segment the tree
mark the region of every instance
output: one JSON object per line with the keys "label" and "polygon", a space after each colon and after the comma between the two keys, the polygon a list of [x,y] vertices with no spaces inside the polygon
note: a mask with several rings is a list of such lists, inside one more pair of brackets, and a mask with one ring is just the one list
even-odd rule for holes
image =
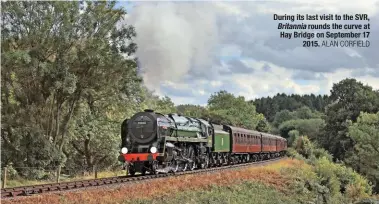
{"label": "tree", "polygon": [[355,123],[360,113],[360,112],[375,113],[379,110],[379,94],[377,91],[373,91],[372,87],[365,85],[353,79],[345,79],[334,85],[333,86],[330,97],[334,102],[327,107],[326,112],[326,124],[322,136],[319,141],[328,151],[332,153],[335,159],[344,160],[346,152],[351,151],[353,147],[353,141],[347,136],[348,128],[348,124],[347,120],[350,120]]}
{"label": "tree", "polygon": [[252,103],[246,102],[243,96],[236,97],[232,94],[225,91],[220,91],[216,93],[211,95],[208,101],[208,105],[209,111],[215,114],[223,117],[226,121],[230,121],[233,125],[250,129],[256,129],[257,126],[260,120],[264,120],[264,115],[256,113],[255,107]]}
{"label": "tree", "polygon": [[[105,2],[93,2],[89,1],[84,8],[84,2],[2,2],[2,74],[2,113],[3,117],[2,136],[2,151],[13,152],[10,160],[20,166],[27,165],[31,166],[36,165],[32,162],[24,162],[26,156],[23,152],[32,152],[33,146],[25,146],[22,142],[30,135],[39,140],[43,141],[40,148],[51,151],[47,154],[57,151],[60,155],[38,165],[42,167],[59,163],[64,163],[64,157],[69,158],[73,141],[77,141],[78,149],[82,149],[86,140],[78,138],[73,129],[83,110],[87,110],[85,117],[100,121],[105,120],[109,125],[114,118],[120,117],[125,110],[125,102],[139,102],[134,89],[140,89],[141,80],[137,75],[136,61],[132,57],[137,47],[132,40],[136,35],[133,27],[123,24],[118,24],[126,13],[123,9],[115,9],[115,1]],[[99,132],[95,131],[90,140],[92,145]],[[83,127],[93,125],[82,122]],[[107,137],[113,135],[110,133],[102,137]],[[99,141],[105,138],[97,138]]]}
{"label": "tree", "polygon": [[295,119],[295,118],[291,112],[287,110],[283,110],[281,111],[276,113],[273,123],[275,127],[279,127],[279,125],[286,121],[290,120]]}
{"label": "tree", "polygon": [[353,140],[354,144],[354,148],[351,153],[349,159],[348,157],[347,162],[361,173],[365,175],[374,183],[376,192],[379,192],[379,132],[379,112],[372,114],[361,112],[358,118],[356,123],[352,123],[352,121],[349,121],[348,136]]}
{"label": "tree", "polygon": [[318,137],[322,129],[324,128],[325,124],[324,120],[323,120],[319,118],[315,118],[313,119],[302,119],[290,120],[283,123],[279,126],[280,133],[282,137],[289,138],[289,132],[293,130],[297,130],[298,131],[300,135],[307,135],[310,139],[317,140]]}
{"label": "tree", "polygon": [[263,132],[268,133],[270,131],[270,127],[268,122],[266,121],[268,120],[262,119],[264,120],[260,120],[257,125],[256,130],[260,132]]}
{"label": "tree", "polygon": [[179,114],[185,115],[187,116],[201,118],[206,118],[207,111],[204,107],[197,105],[186,104],[184,105],[179,105],[176,107]]}
{"label": "tree", "polygon": [[176,109],[174,104],[169,97],[166,96],[162,98],[157,100],[157,105],[156,109],[158,113],[159,112],[164,114],[173,113],[177,110]]}
{"label": "tree", "polygon": [[302,107],[298,109],[297,109],[295,113],[297,118],[300,119],[308,119],[313,118],[313,114],[311,109],[307,106],[304,106]]}
{"label": "tree", "polygon": [[[263,114],[267,118],[269,122],[273,122],[277,113],[284,110],[294,111],[302,107],[308,107],[312,111],[324,112],[325,107],[329,104],[330,98],[326,95],[322,96],[322,95],[315,96],[314,94],[309,95],[305,95],[291,94],[292,95],[280,94],[279,93],[273,97],[265,97],[256,99],[251,101],[256,107],[257,112]],[[275,124],[278,125],[280,124]]]}
{"label": "tree", "polygon": [[287,141],[288,146],[293,146],[297,143],[294,142],[297,141],[300,135],[299,131],[294,129],[294,130],[289,131],[288,133],[289,137]]}

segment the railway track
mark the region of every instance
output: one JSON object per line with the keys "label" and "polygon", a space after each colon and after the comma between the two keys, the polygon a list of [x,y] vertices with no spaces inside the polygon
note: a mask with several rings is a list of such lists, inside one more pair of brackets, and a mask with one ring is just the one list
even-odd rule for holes
{"label": "railway track", "polygon": [[269,164],[275,161],[283,159],[283,157],[273,159],[255,162],[245,163],[225,166],[215,167],[204,169],[198,169],[193,171],[189,171],[172,173],[152,175],[138,176],[130,176],[112,177],[106,178],[85,180],[79,181],[57,183],[36,185],[28,186],[24,186],[12,188],[7,188],[1,189],[1,198],[10,198],[46,193],[76,189],[82,188],[108,185],[124,183],[129,183],[160,178],[190,174],[204,173],[211,172],[219,171],[229,169],[234,169],[242,167],[253,166],[259,166]]}

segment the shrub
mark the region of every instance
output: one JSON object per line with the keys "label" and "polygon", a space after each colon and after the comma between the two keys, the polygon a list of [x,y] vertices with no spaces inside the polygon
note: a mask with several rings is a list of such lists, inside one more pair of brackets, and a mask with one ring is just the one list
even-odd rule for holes
{"label": "shrub", "polygon": [[[312,177],[302,177],[303,182],[299,183],[307,183],[303,186],[311,191],[317,190],[313,193],[317,196],[316,200],[320,199],[320,192],[324,197],[321,198],[329,201],[326,202],[335,203],[345,203],[348,201],[353,202],[369,197],[372,193],[372,188],[367,179],[357,173],[350,168],[348,168],[342,164],[337,164],[332,162],[332,156],[325,150],[317,147],[306,137],[300,137],[295,141],[296,145],[294,148],[288,148],[287,154],[294,158],[301,159],[301,158],[309,164],[312,165],[317,176],[317,180]],[[305,169],[298,168],[302,170],[295,173],[298,175],[302,175],[301,171]]]}

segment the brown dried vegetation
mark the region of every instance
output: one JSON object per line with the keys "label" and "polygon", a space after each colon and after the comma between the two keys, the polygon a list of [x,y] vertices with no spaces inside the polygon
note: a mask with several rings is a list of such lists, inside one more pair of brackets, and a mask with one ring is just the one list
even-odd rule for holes
{"label": "brown dried vegetation", "polygon": [[282,192],[286,192],[286,187],[289,181],[288,181],[281,175],[279,170],[283,167],[291,167],[299,165],[307,165],[303,162],[298,160],[285,159],[269,165],[261,167],[252,167],[235,170],[229,170],[220,172],[197,175],[188,175],[163,179],[159,179],[151,181],[114,188],[102,188],[76,192],[71,192],[48,194],[13,200],[4,200],[1,202],[5,204],[14,203],[23,203],[27,204],[32,203],[68,203],[72,204],[95,203],[121,203],[126,200],[157,198],[163,196],[172,196],[173,194],[187,190],[204,190],[208,189],[213,185],[222,186],[236,184],[249,180],[256,180],[273,187]]}

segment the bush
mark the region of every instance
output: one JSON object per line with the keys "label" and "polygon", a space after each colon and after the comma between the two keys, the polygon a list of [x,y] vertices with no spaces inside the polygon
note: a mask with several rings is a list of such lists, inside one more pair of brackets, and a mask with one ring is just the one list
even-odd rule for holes
{"label": "bush", "polygon": [[[321,199],[331,203],[340,203],[353,202],[369,197],[372,193],[372,188],[367,179],[363,177],[356,172],[342,164],[337,164],[332,162],[332,156],[325,150],[317,147],[306,137],[301,137],[297,139],[295,148],[288,148],[287,155],[298,159],[302,159],[313,166],[313,170],[317,176],[317,180],[312,176],[300,177],[299,182],[302,185],[310,191],[315,191],[314,194],[317,195],[317,200]],[[301,172],[305,169],[301,169],[294,175],[305,175]],[[322,194],[322,198],[320,198],[320,194]]]}
{"label": "bush", "polygon": [[295,140],[296,142],[299,137],[299,131],[297,130],[292,130],[287,134],[289,135],[288,144],[289,146],[293,146],[296,145]]}
{"label": "bush", "polygon": [[325,149],[319,148],[317,148],[313,150],[313,152],[314,156],[318,159],[325,157],[327,159],[328,159],[331,163],[333,159],[332,155],[330,155]]}

